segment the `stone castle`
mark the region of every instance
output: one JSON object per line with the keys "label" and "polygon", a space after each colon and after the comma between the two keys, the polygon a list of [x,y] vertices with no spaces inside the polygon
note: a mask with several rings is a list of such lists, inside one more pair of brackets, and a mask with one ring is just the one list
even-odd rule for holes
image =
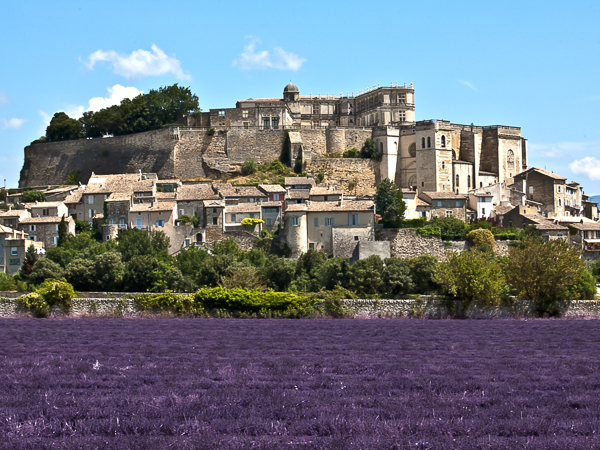
{"label": "stone castle", "polygon": [[[71,172],[78,171],[81,182],[86,182],[92,172],[99,174],[146,172],[157,173],[160,178],[197,179],[219,179],[231,173],[239,172],[244,161],[251,158],[259,162],[269,162],[283,157],[292,162],[300,157],[306,171],[313,175],[325,173],[325,183],[337,185],[343,192],[355,194],[373,194],[380,179],[391,178],[399,187],[423,191],[465,193],[472,189],[504,181],[527,169],[527,143],[518,127],[460,125],[441,120],[415,121],[414,85],[384,87],[377,85],[355,93],[343,95],[301,95],[298,87],[290,83],[284,88],[283,97],[239,100],[234,108],[213,109],[196,117],[183,116],[180,126],[124,136],[46,143],[26,147],[24,164],[19,183],[20,187],[63,183]],[[367,138],[372,138],[382,156],[381,161],[341,157],[344,151],[353,147],[360,149]]]}

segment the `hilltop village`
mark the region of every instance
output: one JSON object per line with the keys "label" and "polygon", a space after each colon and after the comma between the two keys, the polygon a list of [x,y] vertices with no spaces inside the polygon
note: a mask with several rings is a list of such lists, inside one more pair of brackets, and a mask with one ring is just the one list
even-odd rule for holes
{"label": "hilltop village", "polygon": [[[460,125],[441,120],[415,121],[414,86],[374,86],[353,94],[302,96],[296,85],[286,85],[282,98],[238,100],[236,107],[183,116],[178,124],[163,129],[125,136],[75,140],[27,146],[20,187],[7,195],[8,210],[0,213],[2,251],[4,271],[12,275],[20,269],[27,247],[32,244],[39,252],[56,247],[59,237],[59,224],[64,217],[69,233],[76,233],[76,220],[89,222],[103,241],[116,238],[120,230],[135,228],[146,231],[163,231],[170,240],[170,255],[192,246],[209,246],[232,237],[244,248],[251,248],[264,230],[277,235],[278,246],[289,248],[289,257],[295,258],[311,249],[354,260],[373,254],[409,257],[425,253],[440,255],[445,247],[405,230],[383,230],[375,210],[374,193],[383,179],[390,179],[401,189],[406,208],[405,219],[453,217],[466,223],[490,219],[496,226],[521,228],[532,224],[545,239],[563,239],[580,248],[588,260],[600,256],[600,227],[597,204],[588,200],[580,184],[543,169],[527,166],[527,143],[518,127]],[[304,176],[291,176],[276,184],[236,185],[226,181],[250,162],[267,165],[279,159],[297,167]],[[44,193],[44,201],[22,202],[25,186]],[[370,139],[378,155],[361,159],[358,151]],[[63,181],[72,173],[79,174],[79,185],[63,185]]]}

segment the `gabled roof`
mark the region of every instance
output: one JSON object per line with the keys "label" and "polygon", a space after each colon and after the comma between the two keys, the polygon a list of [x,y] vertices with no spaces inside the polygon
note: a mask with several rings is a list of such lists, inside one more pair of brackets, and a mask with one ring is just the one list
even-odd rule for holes
{"label": "gabled roof", "polygon": [[568,179],[552,172],[539,168],[533,167],[525,171],[515,175],[513,178],[523,178],[527,176],[525,175],[531,172],[536,172],[540,174],[544,175],[553,179],[560,180],[564,180]]}
{"label": "gabled roof", "polygon": [[333,187],[315,186],[310,191],[310,196],[336,195],[341,195],[342,193],[341,191]]}
{"label": "gabled roof", "polygon": [[225,201],[221,200],[204,200],[203,203],[204,208],[215,208],[219,207],[224,208],[225,206]]}
{"label": "gabled roof", "polygon": [[83,191],[82,189],[78,189],[71,192],[71,193],[66,196],[63,202],[66,204],[71,204],[78,203],[80,202],[82,197]]}
{"label": "gabled roof", "polygon": [[108,194],[114,192],[118,192],[123,193],[132,192],[134,184],[140,180],[140,173],[135,174],[102,175],[93,175],[91,176],[85,189],[85,194]]}
{"label": "gabled roof", "polygon": [[55,208],[59,206],[64,203],[61,201],[57,201],[59,202],[44,202],[26,203],[24,204],[26,209],[37,208]]}
{"label": "gabled roof", "polygon": [[310,193],[311,192],[307,189],[292,189],[294,190],[289,190],[286,195],[286,198],[291,199],[309,199]]}
{"label": "gabled roof", "polygon": [[220,195],[225,198],[253,197],[266,197],[266,194],[260,191],[257,187],[253,186],[218,186],[217,190]]}
{"label": "gabled roof", "polygon": [[600,223],[596,222],[587,222],[583,223],[569,223],[569,225],[579,230],[588,231],[600,230]]}
{"label": "gabled roof", "polygon": [[104,201],[109,202],[115,201],[121,202],[130,200],[131,194],[127,193],[113,193]]}
{"label": "gabled roof", "polygon": [[[41,217],[33,217],[23,218],[20,222],[20,224],[26,224],[47,223],[57,223],[61,222],[62,217],[54,216],[43,216]],[[65,221],[68,222],[73,220],[71,216],[65,216]]]}
{"label": "gabled roof", "polygon": [[516,207],[514,206],[497,206],[494,208],[495,210],[496,215],[503,215],[511,211]]}
{"label": "gabled roof", "polygon": [[421,194],[433,200],[441,200],[445,199],[454,200],[466,200],[467,196],[466,195],[456,194],[452,192],[436,192],[428,191]]}

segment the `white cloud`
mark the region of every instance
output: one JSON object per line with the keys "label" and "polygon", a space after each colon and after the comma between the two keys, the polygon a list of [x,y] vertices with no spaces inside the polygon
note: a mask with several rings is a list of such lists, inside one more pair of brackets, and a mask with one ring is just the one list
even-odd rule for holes
{"label": "white cloud", "polygon": [[88,59],[84,64],[92,71],[98,62],[107,62],[111,64],[115,73],[129,79],[134,79],[149,76],[155,76],[164,75],[169,73],[182,80],[187,80],[192,79],[190,75],[183,72],[180,61],[173,57],[168,56],[158,47],[153,43],[150,51],[139,49],[129,54],[119,53],[113,50],[104,51],[100,49],[89,55]]}
{"label": "white cloud", "polygon": [[108,97],[94,97],[89,100],[87,110],[84,106],[70,105],[63,110],[69,117],[79,119],[85,111],[98,111],[101,109],[120,104],[121,101],[126,98],[132,99],[141,94],[143,94],[143,92],[132,86],[125,87],[119,84],[117,84],[112,87],[107,88],[109,95]]}
{"label": "white cloud", "polygon": [[577,175],[583,175],[587,176],[591,180],[600,180],[600,161],[595,157],[590,157],[588,156],[576,161],[569,163],[569,167],[572,172]]}
{"label": "white cloud", "polygon": [[233,65],[238,67],[243,70],[260,69],[272,68],[282,70],[289,70],[296,71],[300,69],[302,65],[306,60],[291,52],[287,52],[280,47],[274,47],[272,52],[268,50],[256,51],[256,44],[261,42],[259,38],[255,37],[250,37],[250,42],[244,46],[244,51],[240,54],[239,58],[233,61]]}
{"label": "white cloud", "polygon": [[10,100],[8,96],[2,91],[1,93],[0,91],[0,106],[1,106],[10,102]]}
{"label": "white cloud", "polygon": [[551,158],[559,158],[569,156],[570,157],[596,153],[600,150],[600,142],[591,141],[587,142],[572,142],[567,141],[548,144],[536,144],[532,143],[528,145],[529,149],[538,156],[541,156]]}
{"label": "white cloud", "polygon": [[456,81],[462,84],[475,91],[477,90],[471,82],[464,80],[457,79]]}
{"label": "white cloud", "polygon": [[2,127],[5,129],[18,129],[29,119],[14,118],[8,119],[4,118],[0,118],[0,123],[2,123]]}

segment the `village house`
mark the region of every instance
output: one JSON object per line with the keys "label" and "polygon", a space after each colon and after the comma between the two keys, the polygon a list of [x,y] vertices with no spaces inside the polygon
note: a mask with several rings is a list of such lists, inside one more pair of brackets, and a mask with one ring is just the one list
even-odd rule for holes
{"label": "village house", "polygon": [[[373,240],[373,233],[375,217],[375,207],[373,201],[364,201],[312,202],[308,201],[307,203],[291,205],[286,209],[284,218],[285,240],[291,250],[292,257],[296,258],[310,249],[321,250],[327,253],[334,253],[335,245],[343,241],[346,246],[349,242],[352,247],[350,256],[358,240]],[[336,243],[334,238],[337,234],[339,238]],[[342,239],[341,234],[348,234]]]}
{"label": "village house", "polygon": [[467,196],[453,193],[454,192],[422,192],[419,196],[420,198],[429,204],[429,217],[432,219],[436,217],[454,217],[466,222],[467,220],[467,208],[466,204],[467,200]]}
{"label": "village house", "polygon": [[42,241],[34,241],[26,238],[29,236],[23,231],[18,231],[14,229],[0,225],[0,254],[2,271],[10,275],[16,275],[20,270],[24,261],[27,249],[32,245],[37,253],[41,254],[45,253],[44,244]]}

